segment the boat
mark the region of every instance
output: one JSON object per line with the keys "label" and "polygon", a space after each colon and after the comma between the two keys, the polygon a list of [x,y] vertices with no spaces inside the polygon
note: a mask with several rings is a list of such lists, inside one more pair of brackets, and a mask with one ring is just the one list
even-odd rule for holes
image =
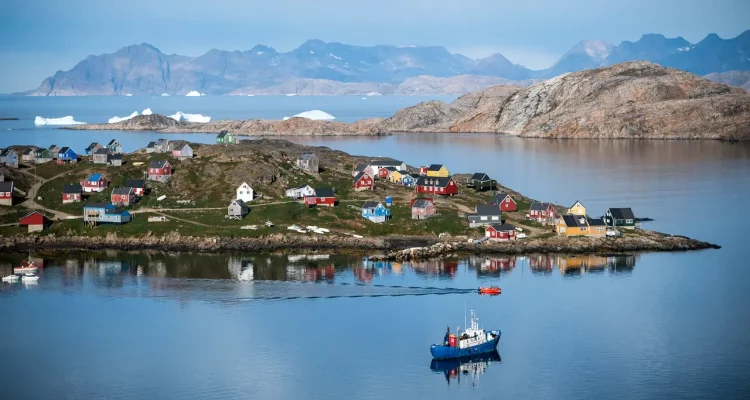
{"label": "boat", "polygon": [[14,267],[13,271],[15,274],[30,273],[35,273],[38,271],[38,267],[34,264],[30,257],[26,260],[23,260],[21,266],[19,267]]}
{"label": "boat", "polygon": [[34,282],[38,281],[39,277],[33,274],[29,273],[23,275],[22,278],[21,278],[23,282]]}
{"label": "boat", "polygon": [[19,277],[16,275],[10,275],[2,277],[2,281],[5,282],[14,282],[18,281]]}
{"label": "boat", "polygon": [[495,330],[487,331],[479,327],[478,319],[475,315],[471,310],[471,326],[463,331],[457,331],[456,334],[451,334],[449,327],[442,343],[431,345],[430,350],[433,358],[438,360],[453,359],[476,356],[482,354],[495,352],[501,336],[500,330]]}
{"label": "boat", "polygon": [[487,287],[480,287],[478,290],[480,294],[498,295],[501,294],[501,288],[496,286],[491,286]]}

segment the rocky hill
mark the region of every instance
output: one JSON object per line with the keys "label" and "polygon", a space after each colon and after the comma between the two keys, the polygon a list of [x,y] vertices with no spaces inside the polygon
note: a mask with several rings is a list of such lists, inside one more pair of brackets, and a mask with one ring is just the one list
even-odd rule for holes
{"label": "rocky hill", "polygon": [[712,73],[704,76],[705,78],[710,80],[714,82],[721,83],[733,86],[740,87],[747,91],[750,91],[750,71],[728,71],[726,72],[716,73]]}

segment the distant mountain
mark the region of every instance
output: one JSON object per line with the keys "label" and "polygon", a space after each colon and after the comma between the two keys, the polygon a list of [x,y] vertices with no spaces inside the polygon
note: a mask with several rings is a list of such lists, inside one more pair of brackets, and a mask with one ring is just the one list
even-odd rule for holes
{"label": "distant mountain", "polygon": [[[645,34],[636,42],[626,41],[615,47],[604,42],[585,40],[578,43],[548,69],[535,71],[514,63],[499,53],[476,61],[438,46],[395,45],[357,46],[310,39],[292,51],[281,53],[268,46],[258,45],[247,51],[227,51],[215,49],[197,57],[165,54],[155,47],[145,43],[122,48],[114,53],[87,57],[67,72],[59,71],[43,81],[38,88],[24,93],[28,95],[158,95],[163,93],[182,95],[194,90],[202,93],[218,95],[245,91],[251,93],[272,92],[293,82],[320,80],[334,82],[397,85],[417,76],[443,78],[470,75],[463,78],[463,84],[473,87],[491,77],[504,79],[510,84],[550,78],[560,74],[636,60],[644,60],[702,75],[721,72],[750,70],[750,30],[732,39],[722,39],[713,33],[694,45],[680,37],[671,39],[658,34]],[[345,92],[356,86],[335,88],[330,85],[332,91],[316,90],[316,94],[333,94],[341,90]]]}
{"label": "distant mountain", "polygon": [[732,86],[741,87],[750,93],[750,71],[728,71],[726,72],[716,73],[712,73],[704,76],[705,78],[710,80],[714,82],[727,84]]}

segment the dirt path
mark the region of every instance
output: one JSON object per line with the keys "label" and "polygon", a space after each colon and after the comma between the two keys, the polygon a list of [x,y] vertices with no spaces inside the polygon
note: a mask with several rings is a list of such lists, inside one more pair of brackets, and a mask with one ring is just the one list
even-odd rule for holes
{"label": "dirt path", "polygon": [[167,214],[159,212],[152,212],[152,213],[163,216],[168,218],[187,223],[193,224],[199,226],[213,228],[217,228],[217,226],[214,226],[205,224],[198,222],[180,218],[174,216],[170,214]]}

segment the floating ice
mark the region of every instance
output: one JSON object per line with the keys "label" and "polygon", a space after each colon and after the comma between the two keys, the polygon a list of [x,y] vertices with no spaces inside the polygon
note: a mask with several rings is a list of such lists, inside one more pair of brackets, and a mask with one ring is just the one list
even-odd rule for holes
{"label": "floating ice", "polygon": [[128,97],[132,97],[134,95],[129,93],[124,96]]}
{"label": "floating ice", "polygon": [[148,109],[143,110],[141,114],[144,115],[152,115],[153,113],[151,109],[150,108],[146,108]]}
{"label": "floating ice", "polygon": [[137,111],[132,112],[129,116],[123,117],[114,116],[108,120],[108,123],[113,124],[111,123],[116,123],[128,120],[135,117],[139,115]]}
{"label": "floating ice", "polygon": [[187,93],[186,96],[193,97],[197,97],[203,95],[199,92],[194,90]]}
{"label": "floating ice", "polygon": [[173,115],[168,116],[177,121],[183,121],[199,123],[206,123],[210,122],[211,116],[204,116],[200,114],[193,114],[183,113],[179,111]]}
{"label": "floating ice", "polygon": [[249,94],[246,96],[250,97],[254,97],[256,95],[252,94]]}
{"label": "floating ice", "polygon": [[36,116],[34,123],[38,126],[49,125],[69,125],[86,124],[83,122],[75,121],[73,116],[67,116],[59,118],[45,118],[40,116]]}
{"label": "floating ice", "polygon": [[335,117],[332,115],[320,110],[309,110],[311,111],[306,111],[295,115],[291,117],[284,117],[284,121],[291,118],[304,118],[312,120],[335,120]]}
{"label": "floating ice", "polygon": [[290,93],[285,95],[288,97],[297,96],[297,94],[295,93]]}
{"label": "floating ice", "polygon": [[171,96],[167,93],[162,93],[161,96],[164,97],[168,97]]}
{"label": "floating ice", "polygon": [[374,92],[370,92],[365,95],[369,96],[382,96],[382,94],[376,91],[372,91]]}

